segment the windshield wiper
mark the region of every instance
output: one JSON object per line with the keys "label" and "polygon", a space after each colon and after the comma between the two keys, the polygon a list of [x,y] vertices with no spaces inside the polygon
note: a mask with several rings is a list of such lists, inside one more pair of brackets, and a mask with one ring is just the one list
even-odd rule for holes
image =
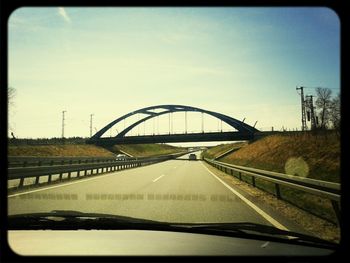
{"label": "windshield wiper", "polygon": [[54,210],[50,212],[23,214],[13,215],[8,216],[8,225],[10,230],[40,230],[44,229],[63,230],[73,230],[84,229],[91,230],[95,229],[100,230],[120,230],[125,229],[172,231],[194,233],[216,235],[248,238],[262,240],[266,240],[316,246],[336,248],[337,244],[332,242],[328,241],[312,236],[290,231],[282,230],[272,226],[247,222],[235,223],[181,223],[161,222],[152,220],[129,217],[124,216],[99,213],[85,213],[77,211],[61,210]]}
{"label": "windshield wiper", "polygon": [[[295,243],[304,244],[310,244],[314,245],[316,244],[329,246],[333,247],[337,247],[337,244],[317,237],[296,232],[285,230],[280,229],[273,226],[266,225],[248,222],[241,222],[237,223],[220,223],[198,224],[183,224],[184,227],[190,227],[192,230],[197,229],[203,229],[208,230],[229,232],[233,231],[235,232],[240,231],[240,233],[248,234],[254,236],[258,239],[269,237],[281,239]],[[179,226],[179,224],[176,225]]]}
{"label": "windshield wiper", "polygon": [[[117,229],[127,224],[158,224],[158,221],[115,215],[100,213],[87,213],[71,210],[55,210],[48,212],[8,215],[8,223],[9,229],[15,230],[26,229],[101,229]],[[106,225],[107,222],[112,223]]]}

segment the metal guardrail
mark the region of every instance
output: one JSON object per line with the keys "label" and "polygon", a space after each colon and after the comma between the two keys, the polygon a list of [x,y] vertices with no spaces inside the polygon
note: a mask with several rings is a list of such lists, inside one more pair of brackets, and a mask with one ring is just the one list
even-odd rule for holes
{"label": "metal guardrail", "polygon": [[25,157],[9,156],[8,159],[8,167],[21,167],[38,166],[53,165],[76,164],[89,163],[106,162],[112,162],[116,160],[116,158],[114,157]]}
{"label": "metal guardrail", "polygon": [[338,183],[329,182],[307,178],[300,177],[281,173],[274,172],[253,168],[229,164],[228,163],[220,162],[210,159],[204,158],[205,161],[215,167],[223,171],[232,175],[232,171],[238,172],[238,176],[240,180],[242,180],[241,175],[244,174],[251,176],[252,180],[252,184],[255,188],[255,179],[258,178],[275,184],[275,194],[277,198],[281,199],[280,185],[286,186],[290,188],[299,190],[328,199],[331,201],[334,210],[336,215],[339,223],[340,215],[340,184]]}
{"label": "metal guardrail", "polygon": [[[47,183],[52,183],[52,175],[59,175],[58,181],[63,180],[63,174],[69,173],[66,179],[71,179],[71,173],[77,172],[76,177],[87,176],[87,172],[91,171],[90,175],[94,175],[106,172],[111,172],[130,168],[143,166],[176,158],[186,153],[176,153],[178,154],[167,155],[155,157],[143,158],[136,159],[130,160],[130,159],[119,161],[116,160],[105,162],[77,164],[55,165],[48,165],[25,167],[8,167],[8,180],[21,179],[17,187],[18,188],[24,187],[24,180],[27,178],[35,178],[35,182],[34,185],[38,185],[41,176],[48,176]],[[96,169],[96,173],[92,172]],[[84,172],[83,176],[81,173]]]}
{"label": "metal guardrail", "polygon": [[23,167],[40,166],[66,165],[77,164],[92,163],[109,162],[113,162],[117,160],[138,160],[150,158],[151,157],[124,157],[120,158],[116,157],[48,157],[14,156],[8,156],[8,167]]}

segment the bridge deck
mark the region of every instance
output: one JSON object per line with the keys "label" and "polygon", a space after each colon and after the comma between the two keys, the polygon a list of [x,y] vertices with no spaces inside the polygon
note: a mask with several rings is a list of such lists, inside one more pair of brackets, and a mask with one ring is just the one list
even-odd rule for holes
{"label": "bridge deck", "polygon": [[93,144],[104,145],[127,144],[134,144],[157,143],[164,143],[187,142],[193,142],[216,141],[232,141],[251,140],[256,138],[264,134],[260,132],[254,135],[246,133],[238,132],[213,132],[211,133],[200,133],[178,134],[173,134],[151,135],[127,136],[121,138],[115,137],[104,138],[94,139],[90,139],[87,143]]}

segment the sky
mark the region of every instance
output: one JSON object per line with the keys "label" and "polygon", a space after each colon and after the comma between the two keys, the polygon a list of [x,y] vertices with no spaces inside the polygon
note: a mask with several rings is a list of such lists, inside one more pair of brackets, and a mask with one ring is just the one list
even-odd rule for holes
{"label": "sky", "polygon": [[[315,87],[330,87],[334,96],[340,92],[340,22],[335,12],[330,9],[321,7],[283,8],[272,7],[248,8],[229,7],[195,8],[140,8],[112,7],[106,8],[40,7],[36,8],[22,7],[13,12],[8,21],[8,85],[16,90],[13,105],[9,105],[9,131],[19,138],[41,138],[62,137],[62,111],[65,111],[64,130],[65,137],[90,137],[90,115],[93,114],[92,123],[94,133],[115,119],[125,114],[145,107],[166,104],[176,104],[196,107],[225,114],[253,126],[261,130],[301,129],[301,113],[300,96],[296,90],[296,86],[306,86],[305,94],[315,95]],[[202,128],[202,117],[205,131],[231,130],[229,126],[206,114],[188,113],[186,126],[184,120],[184,113],[173,114],[172,132],[182,133],[187,125],[187,132],[199,132]],[[156,133],[167,133],[169,129],[169,116],[165,115],[135,128],[129,135]],[[126,126],[141,117],[135,116],[112,128],[104,136],[114,136]]]}

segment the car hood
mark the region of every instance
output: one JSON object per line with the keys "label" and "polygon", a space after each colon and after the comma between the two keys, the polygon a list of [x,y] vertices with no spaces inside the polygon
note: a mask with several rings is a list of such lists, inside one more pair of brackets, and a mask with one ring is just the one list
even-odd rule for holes
{"label": "car hood", "polygon": [[321,256],[328,255],[334,252],[330,249],[320,248],[275,242],[214,235],[165,231],[139,230],[25,230],[10,230],[8,233],[8,241],[9,245],[14,252],[20,255],[31,256],[40,256],[44,255],[59,256],[67,255],[86,256],[90,255],[107,256],[180,256],[192,255],[196,256],[211,255],[236,256],[264,256],[268,255],[281,256]]}

